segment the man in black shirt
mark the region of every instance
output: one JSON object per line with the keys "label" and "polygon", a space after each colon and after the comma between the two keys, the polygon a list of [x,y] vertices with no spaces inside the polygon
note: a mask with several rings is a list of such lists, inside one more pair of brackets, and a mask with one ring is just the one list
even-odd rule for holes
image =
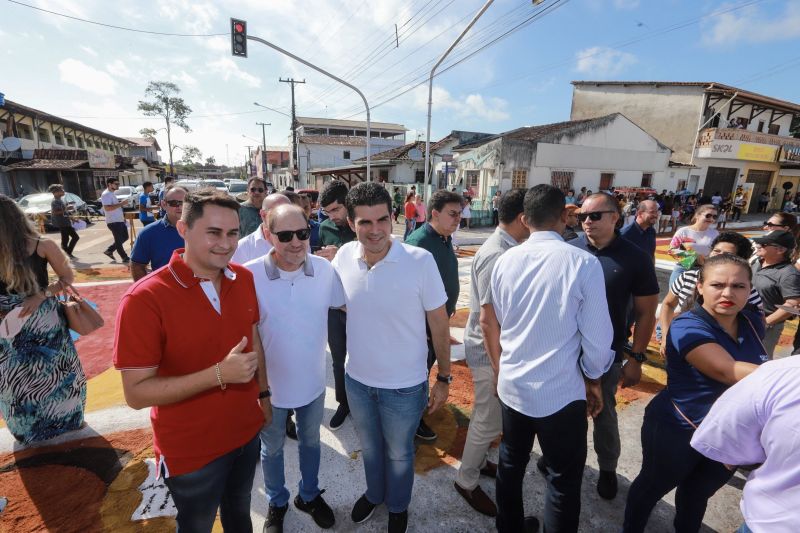
{"label": "man in black shirt", "polygon": [[59,229],[61,236],[61,247],[70,258],[74,257],[72,253],[79,239],[79,236],[73,227],[67,212],[67,206],[63,200],[65,193],[63,186],[59,184],[54,184],[49,186],[48,191],[55,197],[51,204],[51,221],[54,226]]}

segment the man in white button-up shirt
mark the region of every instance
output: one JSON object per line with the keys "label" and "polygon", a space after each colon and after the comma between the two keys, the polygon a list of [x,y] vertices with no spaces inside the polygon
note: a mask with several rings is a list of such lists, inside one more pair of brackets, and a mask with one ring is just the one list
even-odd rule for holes
{"label": "man in white button-up shirt", "polygon": [[524,204],[525,222],[532,232],[528,241],[508,251],[497,260],[492,275],[492,299],[494,312],[487,312],[485,335],[489,355],[499,369],[497,390],[502,409],[503,429],[497,477],[497,527],[500,532],[538,531],[538,519],[523,515],[522,484],[534,439],[538,437],[547,465],[548,486],[544,514],[545,531],[578,531],[582,475],[587,453],[587,413],[595,417],[603,406],[599,379],[612,363],[614,354],[611,350],[612,329],[607,306],[602,268],[595,257],[564,242],[561,236],[565,228],[567,216],[563,192],[549,185],[537,185],[526,193]]}
{"label": "man in white button-up shirt", "polygon": [[[414,435],[425,406],[432,413],[444,404],[449,394],[450,370],[449,324],[445,307],[447,296],[433,256],[426,250],[408,245],[392,238],[392,199],[388,191],[376,182],[359,183],[349,191],[346,198],[349,224],[356,233],[357,241],[347,243],[338,250],[332,262],[342,282],[347,310],[347,358],[345,370],[345,385],[352,418],[361,440],[367,489],[351,511],[351,519],[359,524],[369,518],[378,504],[385,503],[389,514],[388,533],[402,533],[406,531],[414,477]],[[426,318],[428,322],[438,365],[438,377],[428,400],[428,386]]]}

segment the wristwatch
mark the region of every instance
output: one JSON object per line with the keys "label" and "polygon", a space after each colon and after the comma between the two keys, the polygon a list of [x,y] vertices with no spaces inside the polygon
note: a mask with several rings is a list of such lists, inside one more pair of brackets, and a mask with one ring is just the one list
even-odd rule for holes
{"label": "wristwatch", "polygon": [[268,388],[265,390],[260,392],[258,396],[259,401],[261,399],[268,398],[272,396],[271,390]]}
{"label": "wristwatch", "polygon": [[640,352],[627,351],[627,355],[628,355],[632,358],[639,363],[641,363],[645,362],[647,358],[645,354]]}
{"label": "wristwatch", "polygon": [[444,376],[437,374],[436,378],[438,382],[440,382],[448,384],[452,383],[453,379],[452,375]]}

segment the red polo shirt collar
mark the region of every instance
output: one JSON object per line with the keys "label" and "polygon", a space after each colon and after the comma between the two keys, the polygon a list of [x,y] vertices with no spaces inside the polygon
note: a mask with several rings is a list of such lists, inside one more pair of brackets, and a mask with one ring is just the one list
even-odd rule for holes
{"label": "red polo shirt collar", "polygon": [[[174,251],[169,263],[168,267],[174,278],[179,285],[184,288],[190,288],[204,281],[210,281],[204,278],[197,277],[183,259],[183,254],[186,248],[179,248]],[[223,272],[226,278],[231,281],[236,281],[236,274],[233,270],[226,266]]]}

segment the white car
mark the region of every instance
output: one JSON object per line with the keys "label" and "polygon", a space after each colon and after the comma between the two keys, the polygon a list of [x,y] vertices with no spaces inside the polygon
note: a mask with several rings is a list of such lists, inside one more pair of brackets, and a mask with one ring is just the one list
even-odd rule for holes
{"label": "white car", "polygon": [[117,199],[120,203],[128,199],[128,203],[123,207],[126,209],[138,209],[139,199],[139,193],[137,192],[135,187],[129,186],[120,186],[114,193]]}
{"label": "white car", "polygon": [[204,179],[206,180],[201,180],[199,184],[200,188],[205,188],[212,187],[222,192],[228,193],[229,191],[227,186],[223,180],[209,179]]}

